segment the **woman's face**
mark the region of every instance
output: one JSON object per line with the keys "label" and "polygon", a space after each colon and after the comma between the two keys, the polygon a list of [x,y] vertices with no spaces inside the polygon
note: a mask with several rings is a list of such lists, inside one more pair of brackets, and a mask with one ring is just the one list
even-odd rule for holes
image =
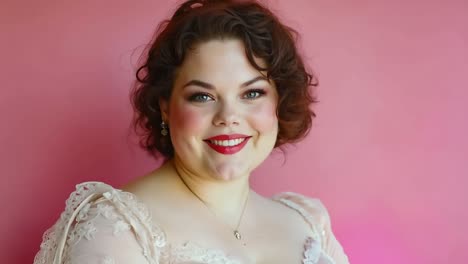
{"label": "woman's face", "polygon": [[[196,175],[224,180],[230,180],[250,175],[251,171],[264,161],[274,147],[278,131],[278,122],[276,114],[278,95],[274,84],[270,82],[257,70],[251,66],[245,55],[245,50],[242,41],[232,40],[213,40],[199,44],[188,53],[183,64],[177,72],[172,94],[169,102],[161,102],[161,109],[163,113],[163,119],[169,124],[171,140],[174,147],[176,163],[184,169]],[[263,61],[257,60],[258,65],[265,66]]]}

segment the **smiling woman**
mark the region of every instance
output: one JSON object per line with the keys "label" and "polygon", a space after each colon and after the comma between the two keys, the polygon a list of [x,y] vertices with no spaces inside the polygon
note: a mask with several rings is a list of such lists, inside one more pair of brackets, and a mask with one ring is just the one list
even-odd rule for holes
{"label": "smiling woman", "polygon": [[[171,96],[169,100],[160,100],[161,110],[163,121],[169,125],[170,131],[170,140],[176,152],[173,159],[176,164],[183,164],[183,168],[193,174],[200,174],[215,179],[234,180],[238,178],[244,178],[268,156],[275,144],[278,132],[278,120],[275,113],[277,107],[278,95],[273,83],[264,77],[250,64],[245,55],[245,48],[240,40],[230,39],[207,41],[196,45],[191,53],[187,54],[184,62],[178,70]],[[229,146],[229,140],[238,140],[239,144]]]}
{"label": "smiling woman", "polygon": [[284,263],[345,264],[348,260],[340,244],[333,235],[327,210],[318,199],[308,198],[296,193],[281,193],[272,198],[263,197],[250,188],[249,179],[251,172],[263,162],[275,147],[297,141],[306,135],[311,126],[313,113],[309,107],[314,101],[309,88],[316,85],[312,75],[307,72],[295,46],[292,30],[281,24],[271,12],[255,1],[201,0],[184,2],[170,20],[163,23],[147,54],[146,60],[137,73],[137,84],[131,98],[135,109],[135,127],[142,138],[141,144],[149,153],[162,156],[166,161],[161,167],[129,184],[121,191],[101,182],[83,183],[72,193],[62,216],[46,234],[34,263]]}

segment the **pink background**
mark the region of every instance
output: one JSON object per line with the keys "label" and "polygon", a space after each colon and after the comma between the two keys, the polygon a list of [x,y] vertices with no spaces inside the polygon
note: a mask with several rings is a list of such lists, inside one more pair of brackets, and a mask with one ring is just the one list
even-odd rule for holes
{"label": "pink background", "polygon": [[[288,149],[286,157],[277,152],[254,174],[253,184],[259,192],[269,195],[279,191],[292,190],[320,198],[329,209],[335,232],[353,263],[369,264],[380,263],[464,263],[468,257],[468,196],[465,192],[468,181],[468,21],[466,1],[391,1],[269,0],[270,4],[286,22],[303,33],[302,45],[309,62],[320,77],[318,116],[311,134],[304,142]],[[128,96],[136,61],[143,45],[149,40],[158,21],[170,15],[175,1],[126,1],[108,0],[54,1],[50,0],[32,1],[2,0],[0,4],[0,160],[1,228],[0,263],[31,263],[40,243],[42,234],[58,217],[64,206],[64,201],[77,183],[89,180],[105,181],[117,186],[154,168],[158,164],[136,147],[134,138],[127,138],[131,113]]]}

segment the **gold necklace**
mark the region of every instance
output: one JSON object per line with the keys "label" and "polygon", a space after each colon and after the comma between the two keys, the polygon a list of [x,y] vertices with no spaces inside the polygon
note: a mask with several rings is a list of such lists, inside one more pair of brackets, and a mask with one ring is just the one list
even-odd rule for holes
{"label": "gold necklace", "polygon": [[[240,216],[236,227],[233,231],[234,236],[237,240],[241,240],[243,238],[242,237],[239,231],[239,227],[244,214],[249,196],[249,190],[247,193],[247,196],[244,203],[241,215]],[[214,216],[218,218],[216,215],[204,201],[194,192],[180,175],[176,169],[176,171],[179,177],[188,190],[208,209]],[[226,223],[223,224],[227,225]]]}

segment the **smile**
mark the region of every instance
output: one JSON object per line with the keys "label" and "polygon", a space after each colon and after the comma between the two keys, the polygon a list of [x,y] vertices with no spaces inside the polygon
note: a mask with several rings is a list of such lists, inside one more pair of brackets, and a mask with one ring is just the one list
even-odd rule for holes
{"label": "smile", "polygon": [[251,137],[246,135],[234,134],[236,135],[220,135],[204,140],[205,143],[214,150],[219,153],[228,155],[237,153],[237,152],[241,151]]}
{"label": "smile", "polygon": [[244,140],[245,142],[245,138],[237,138],[239,139],[223,140],[209,140],[210,143],[219,146],[232,147],[241,144]]}

